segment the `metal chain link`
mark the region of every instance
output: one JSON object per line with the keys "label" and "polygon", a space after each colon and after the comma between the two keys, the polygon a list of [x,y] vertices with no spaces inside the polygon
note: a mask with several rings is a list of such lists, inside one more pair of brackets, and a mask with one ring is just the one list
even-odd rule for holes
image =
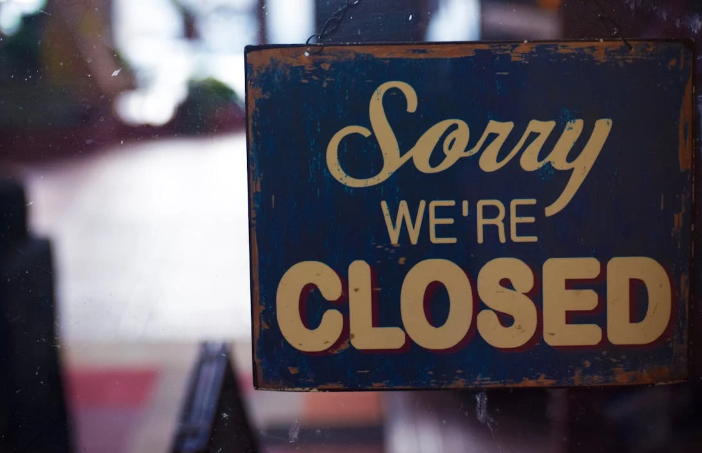
{"label": "metal chain link", "polygon": [[[608,15],[605,10],[603,6],[599,0],[593,0],[593,1],[600,11],[597,15],[597,17],[600,21],[605,33],[610,33],[611,37],[620,39],[627,47],[631,51],[633,47],[622,34],[622,29],[617,22]],[[609,24],[610,29],[609,30],[607,24]]]}
{"label": "metal chain link", "polygon": [[315,40],[315,47],[320,47],[320,52],[322,42],[325,38],[334,33],[339,27],[343,21],[346,13],[348,9],[361,3],[361,0],[346,0],[345,4],[339,8],[327,19],[319,32],[312,35],[306,40],[306,45],[312,45],[312,40]]}

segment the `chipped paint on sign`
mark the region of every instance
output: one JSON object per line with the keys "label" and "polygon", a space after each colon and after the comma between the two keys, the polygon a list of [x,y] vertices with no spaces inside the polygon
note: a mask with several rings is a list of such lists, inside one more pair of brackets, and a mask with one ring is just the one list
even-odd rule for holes
{"label": "chipped paint on sign", "polygon": [[326,46],[317,54],[306,53],[306,46],[247,47],[246,57],[253,342],[256,388],[286,390],[327,390],[618,385],[678,382],[687,379],[689,279],[691,265],[694,54],[686,41],[632,41],[632,50],[620,41],[601,42]]}

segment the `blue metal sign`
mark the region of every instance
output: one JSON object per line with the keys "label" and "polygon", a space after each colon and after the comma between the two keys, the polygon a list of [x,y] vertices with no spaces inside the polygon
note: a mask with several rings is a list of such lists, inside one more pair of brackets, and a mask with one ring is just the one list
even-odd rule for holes
{"label": "blue metal sign", "polygon": [[251,47],[246,54],[253,343],[256,388],[296,390],[598,385],[675,382],[687,379],[687,336],[691,247],[693,52],[686,41],[632,42],[632,47],[616,42],[385,45]]}

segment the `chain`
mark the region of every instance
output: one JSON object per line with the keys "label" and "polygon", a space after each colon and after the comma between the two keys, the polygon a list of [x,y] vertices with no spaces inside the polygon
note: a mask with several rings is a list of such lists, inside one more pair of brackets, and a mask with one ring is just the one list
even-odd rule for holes
{"label": "chain", "polygon": [[[622,34],[622,29],[617,22],[613,19],[606,13],[605,9],[599,0],[593,0],[593,1],[600,11],[597,15],[597,17],[600,21],[605,33],[609,32],[611,35],[611,37],[620,39],[627,47],[631,51],[633,47]],[[607,28],[609,24],[610,29]]]}
{"label": "chain", "polygon": [[343,21],[346,13],[348,9],[359,4],[362,0],[346,0],[343,6],[339,8],[327,19],[319,32],[312,35],[306,40],[306,45],[311,45],[313,40],[316,40],[315,45],[321,45],[323,40],[335,32],[339,27]]}
{"label": "chain", "polygon": [[[316,41],[314,45],[319,48],[316,53],[321,52],[323,40],[333,34],[339,27],[343,21],[347,12],[350,8],[358,5],[362,0],[346,0],[344,4],[333,13],[330,16],[325,22],[319,32],[311,35],[307,40],[305,44],[309,46],[313,45],[313,40]],[[634,48],[623,35],[621,26],[612,18],[607,13],[600,0],[592,0],[599,10],[597,17],[600,21],[606,33],[610,33],[611,37],[620,39],[630,51]],[[312,53],[310,48],[307,53]],[[588,0],[581,0],[585,2]]]}

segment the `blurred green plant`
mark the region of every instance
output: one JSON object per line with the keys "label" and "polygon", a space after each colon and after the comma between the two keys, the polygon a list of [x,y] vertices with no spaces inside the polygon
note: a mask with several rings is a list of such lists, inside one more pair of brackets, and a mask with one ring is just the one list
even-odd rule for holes
{"label": "blurred green plant", "polygon": [[240,100],[235,91],[223,83],[215,79],[207,78],[208,79],[190,81],[188,85],[188,94],[185,100],[178,109],[178,115],[181,132],[188,134],[196,134],[209,131],[216,132],[218,127],[219,120],[232,110],[237,108]]}

